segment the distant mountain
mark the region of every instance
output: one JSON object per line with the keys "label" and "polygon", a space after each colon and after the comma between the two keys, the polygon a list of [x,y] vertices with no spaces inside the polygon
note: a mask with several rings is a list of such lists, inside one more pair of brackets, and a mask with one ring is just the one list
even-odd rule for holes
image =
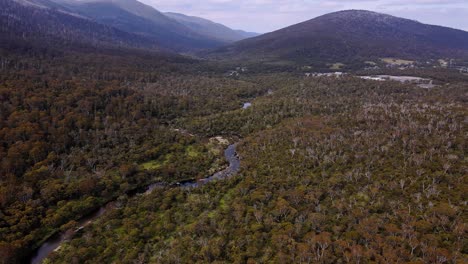
{"label": "distant mountain", "polygon": [[193,30],[193,31],[205,36],[227,42],[233,42],[256,36],[260,35],[256,33],[247,32],[240,30],[234,30],[221,24],[202,18],[193,16],[188,16],[183,14],[168,12],[169,13],[164,13],[167,17],[171,18]]}
{"label": "distant mountain", "polygon": [[411,59],[456,57],[468,55],[468,32],[439,26],[426,25],[415,21],[368,11],[351,10],[332,13],[295,25],[257,37],[241,41],[210,52],[206,56],[217,58],[233,58],[249,60],[283,60],[309,62],[318,61],[339,62],[355,60],[364,60],[370,58],[379,58],[390,57]]}
{"label": "distant mountain", "polygon": [[250,38],[255,37],[261,35],[260,33],[250,32],[245,31],[241,30],[235,30],[237,33],[241,35],[245,38]]}

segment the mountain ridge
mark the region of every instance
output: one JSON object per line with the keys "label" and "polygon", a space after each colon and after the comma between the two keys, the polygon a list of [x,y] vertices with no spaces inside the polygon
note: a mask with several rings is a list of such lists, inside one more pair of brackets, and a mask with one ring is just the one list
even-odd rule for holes
{"label": "mountain ridge", "polygon": [[238,42],[203,54],[212,58],[228,57],[226,58],[273,60],[290,60],[306,62],[317,60],[332,62],[342,60],[366,59],[370,57],[403,57],[413,59],[420,59],[430,57],[437,57],[464,56],[468,54],[468,32],[439,26],[427,25],[416,21],[365,10],[345,10],[323,15],[307,21],[256,37]]}

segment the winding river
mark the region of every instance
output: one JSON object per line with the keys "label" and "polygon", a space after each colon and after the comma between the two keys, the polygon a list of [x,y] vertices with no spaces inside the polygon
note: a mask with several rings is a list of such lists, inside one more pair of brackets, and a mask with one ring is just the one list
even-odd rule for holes
{"label": "winding river", "polygon": [[[54,251],[59,250],[62,243],[71,239],[75,234],[94,222],[103,215],[106,211],[111,210],[117,207],[117,203],[115,201],[111,201],[97,210],[93,213],[82,218],[79,222],[78,228],[74,230],[69,230],[51,237],[39,247],[30,260],[30,263],[35,264],[40,264],[48,255]],[[182,188],[196,188],[213,181],[225,179],[234,175],[240,170],[240,160],[236,151],[236,143],[228,146],[224,153],[225,158],[229,162],[229,166],[225,169],[214,174],[206,178],[198,180],[191,180],[169,185],[165,183],[155,183],[150,185],[142,191],[131,194],[130,196],[133,197],[137,195],[149,195],[154,189],[163,187]]]}

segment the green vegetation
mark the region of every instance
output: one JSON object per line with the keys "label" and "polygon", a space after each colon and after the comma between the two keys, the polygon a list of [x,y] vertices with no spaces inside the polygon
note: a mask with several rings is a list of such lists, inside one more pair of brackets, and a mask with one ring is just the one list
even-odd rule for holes
{"label": "green vegetation", "polygon": [[200,135],[243,135],[239,150],[242,162],[242,174],[229,180],[212,183],[197,189],[161,189],[148,196],[129,200],[125,206],[106,215],[82,235],[64,244],[61,250],[50,257],[52,263],[85,262],[113,262],[130,263],[136,260],[146,263],[357,263],[410,263],[458,263],[466,259],[466,160],[466,97],[467,87],[462,83],[426,91],[411,85],[363,81],[355,78],[330,78],[306,79],[278,75],[264,76],[248,77],[273,88],[275,93],[258,97],[252,109],[227,111],[193,119],[180,119],[180,124]]}
{"label": "green vegetation", "polygon": [[229,111],[240,108],[246,99],[265,93],[265,87],[257,87],[254,83],[195,73],[199,67],[212,67],[200,64],[192,65],[193,61],[176,57],[172,58],[153,54],[115,52],[111,50],[97,54],[72,52],[60,55],[51,60],[47,51],[41,56],[10,55],[0,73],[0,165],[0,259],[9,263],[21,261],[46,238],[60,230],[72,228],[76,221],[109,201],[156,181],[171,183],[189,179],[202,178],[223,166],[222,153],[214,153],[215,144],[207,145],[205,139],[174,128],[177,119],[210,115],[216,112]]}
{"label": "green vegetation", "polygon": [[155,170],[161,168],[161,166],[165,163],[167,162],[163,161],[165,162],[155,161],[151,161],[141,164],[142,168],[145,170]]}
{"label": "green vegetation", "polygon": [[[174,157],[172,153],[171,153],[156,160],[152,160],[141,164],[141,167],[145,170],[156,170],[162,167],[162,166],[170,164],[174,159]],[[196,159],[203,156],[204,155],[208,153],[204,153],[205,149],[201,148],[197,149],[194,145],[190,145],[186,147],[185,151],[185,155],[183,154],[186,158],[187,159]]]}

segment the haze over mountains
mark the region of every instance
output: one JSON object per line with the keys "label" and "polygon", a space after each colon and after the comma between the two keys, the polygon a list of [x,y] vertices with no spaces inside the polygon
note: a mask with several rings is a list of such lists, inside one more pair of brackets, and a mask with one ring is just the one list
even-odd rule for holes
{"label": "haze over mountains", "polygon": [[186,26],[196,32],[200,34],[227,42],[232,42],[241,40],[252,37],[258,36],[260,34],[238,30],[234,30],[227,27],[221,24],[213,22],[209,20],[197,17],[176,13],[166,12],[165,15]]}

